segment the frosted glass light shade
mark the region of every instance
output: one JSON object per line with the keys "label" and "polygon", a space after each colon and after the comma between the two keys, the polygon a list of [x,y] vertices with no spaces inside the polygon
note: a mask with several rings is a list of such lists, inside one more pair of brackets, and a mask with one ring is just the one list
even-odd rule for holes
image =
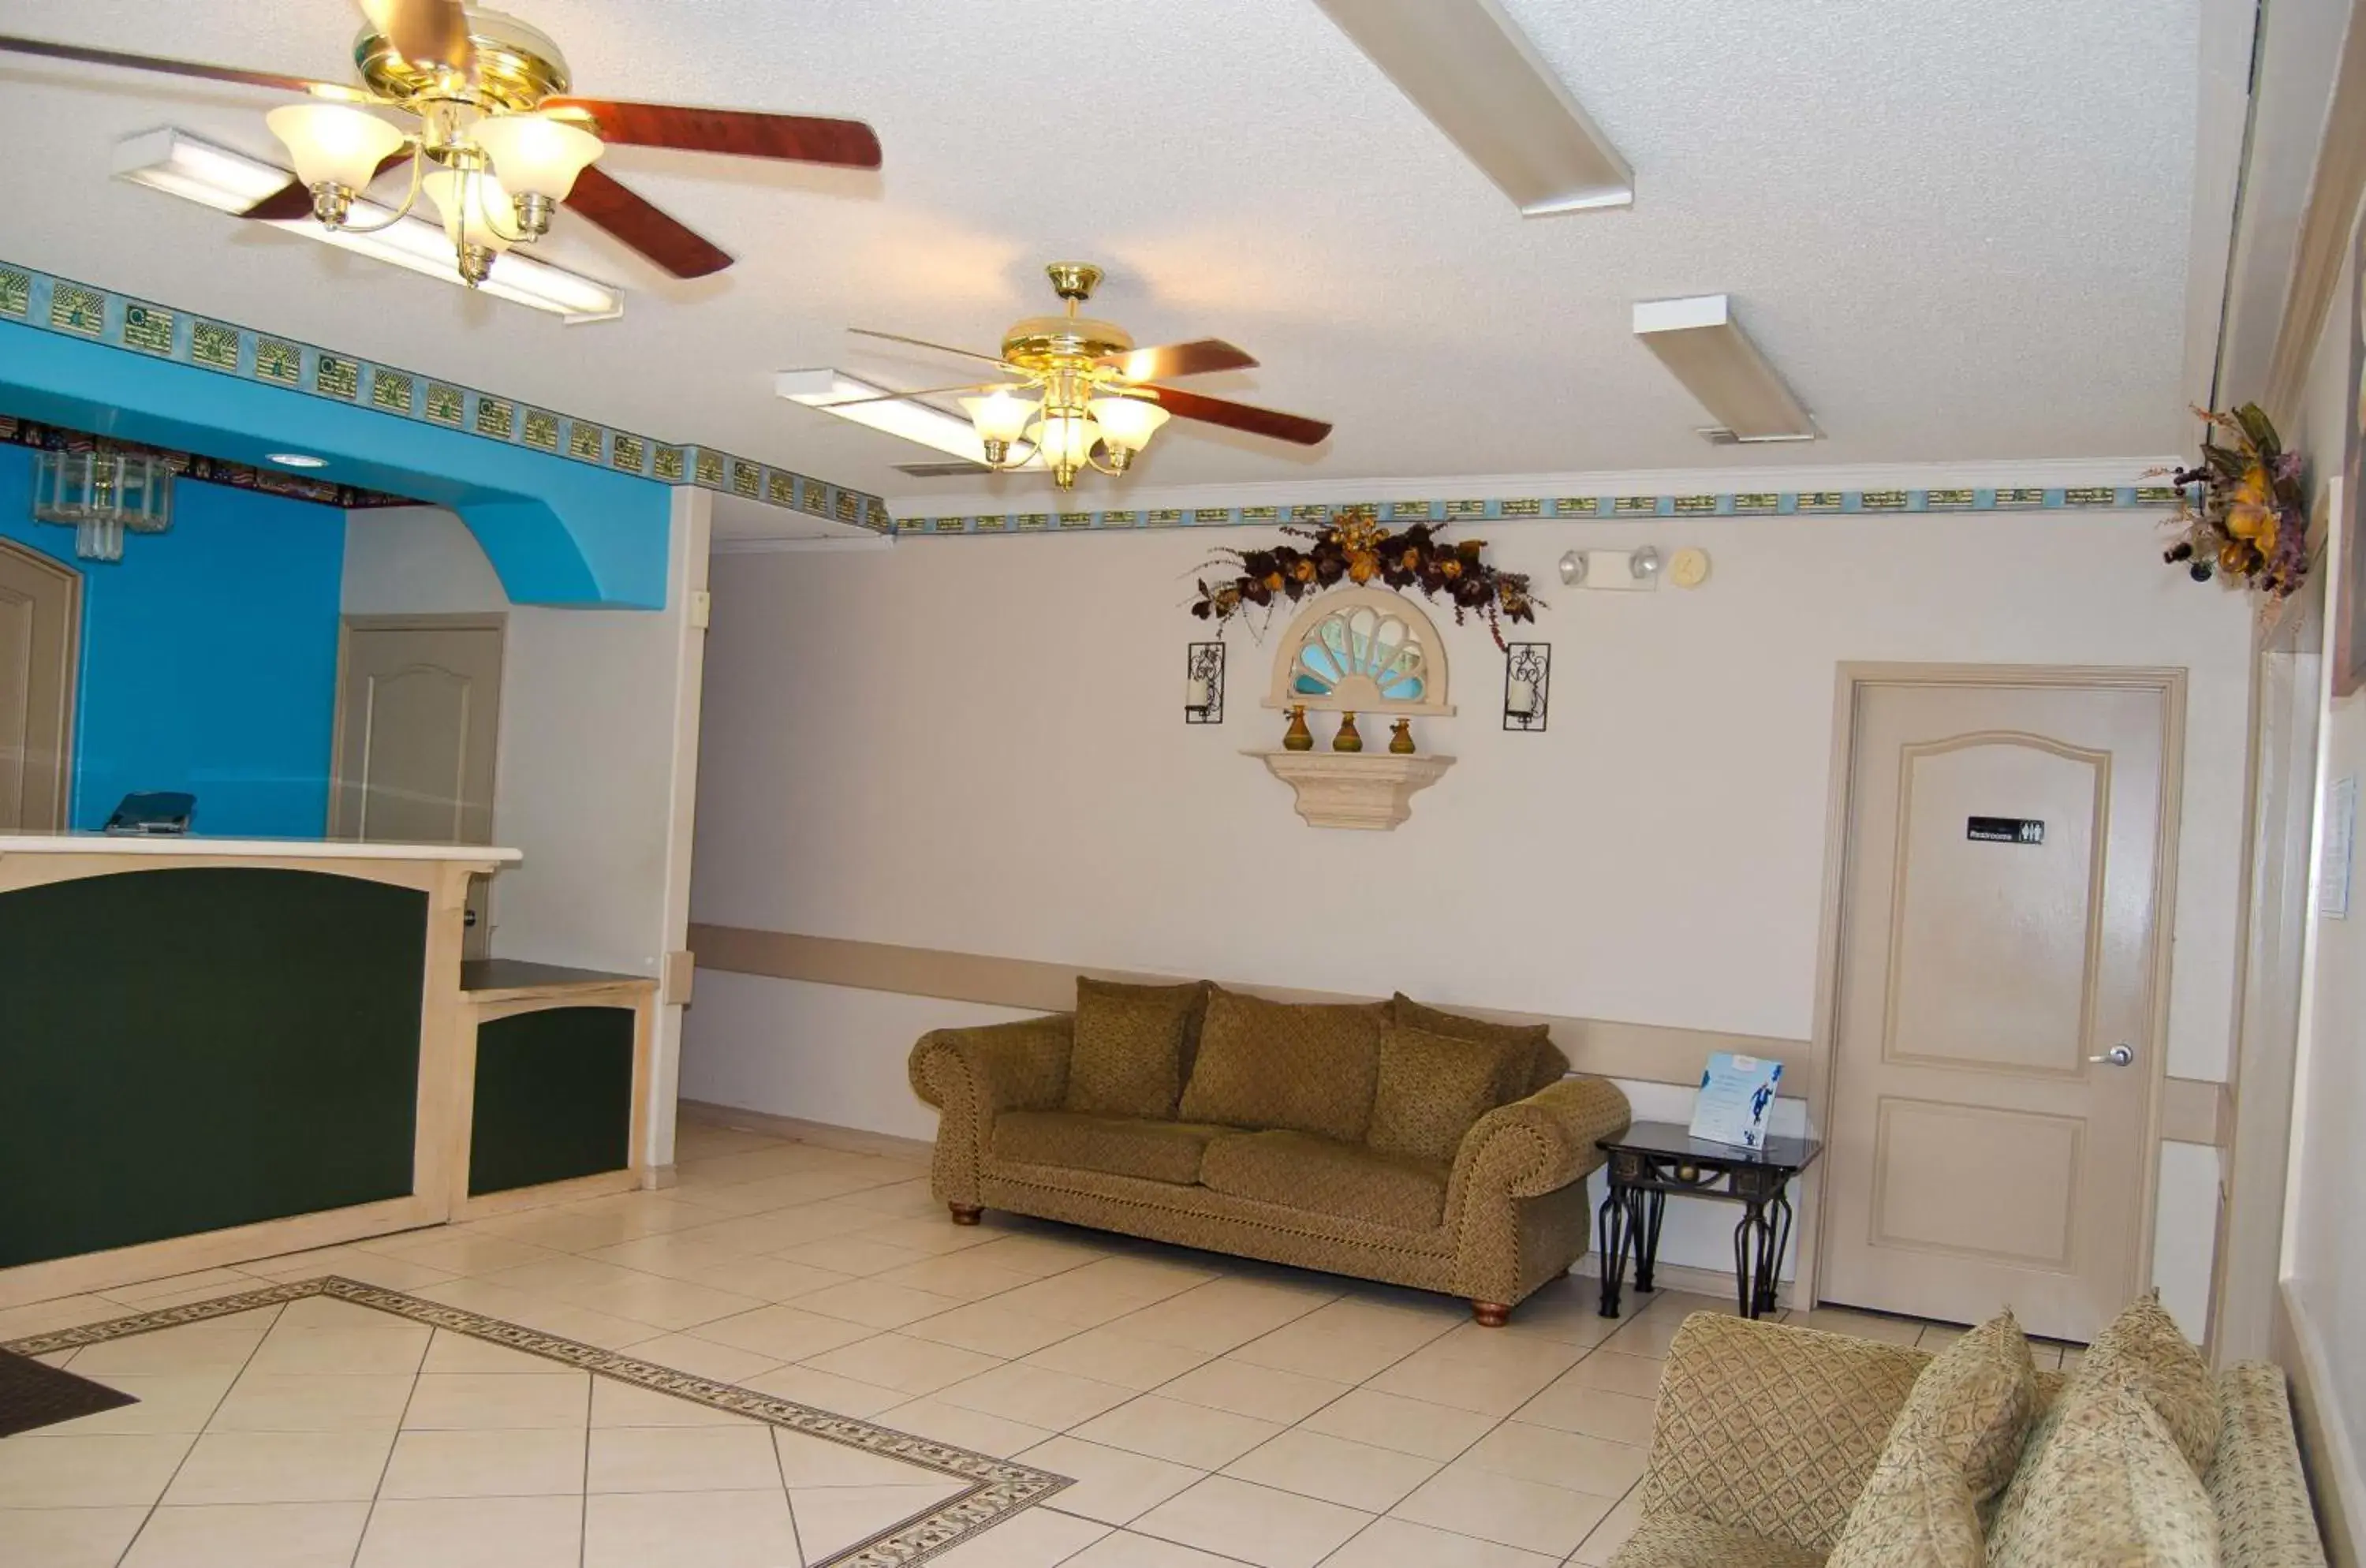
{"label": "frosted glass light shade", "polygon": [[1089,408],[1102,436],[1111,447],[1137,452],[1144,448],[1157,430],[1171,417],[1167,410],[1144,399],[1114,397],[1093,400]]}
{"label": "frosted glass light shade", "polygon": [[1046,462],[1056,468],[1081,468],[1101,434],[1092,418],[1079,413],[1054,413],[1036,423],[1027,433],[1029,439],[1038,447]]}
{"label": "frosted glass light shade", "polygon": [[286,146],[296,164],[298,178],[309,187],[329,183],[356,192],[368,186],[379,164],[402,146],[407,139],[398,127],[358,109],[328,102],[283,106],[266,115],[266,125]]}
{"label": "frosted glass light shade", "polygon": [[442,169],[425,175],[422,187],[441,216],[447,235],[455,245],[479,245],[499,252],[506,251],[518,236],[512,199],[500,179],[487,172]]}
{"label": "frosted glass light shade", "polygon": [[495,116],[482,120],[472,130],[475,140],[490,159],[501,185],[513,195],[536,195],[557,201],[565,199],[581,171],[600,156],[605,148],[597,137],[580,128],[536,115]]}
{"label": "frosted glass light shade", "polygon": [[1037,405],[1006,389],[997,389],[986,395],[963,398],[960,401],[964,412],[968,414],[982,441],[1017,442],[1038,412]]}

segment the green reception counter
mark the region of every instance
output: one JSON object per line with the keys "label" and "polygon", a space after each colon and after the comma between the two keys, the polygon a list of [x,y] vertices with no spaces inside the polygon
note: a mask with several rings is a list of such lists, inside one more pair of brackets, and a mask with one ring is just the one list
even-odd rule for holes
{"label": "green reception counter", "polygon": [[517,851],[477,847],[57,835],[0,837],[0,1306],[340,1243],[536,1202],[622,1190],[642,1180],[653,980],[496,960],[463,964],[462,932],[468,878],[517,862]]}

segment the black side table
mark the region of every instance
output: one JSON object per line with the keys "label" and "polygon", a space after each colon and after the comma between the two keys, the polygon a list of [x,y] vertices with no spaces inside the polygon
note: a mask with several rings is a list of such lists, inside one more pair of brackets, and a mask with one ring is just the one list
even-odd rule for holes
{"label": "black side table", "polygon": [[1692,1138],[1686,1126],[1642,1122],[1597,1145],[1606,1152],[1609,1190],[1597,1213],[1602,1275],[1600,1315],[1617,1318],[1628,1257],[1634,1257],[1637,1290],[1651,1292],[1665,1199],[1671,1192],[1741,1202],[1745,1210],[1734,1235],[1738,1300],[1743,1316],[1756,1318],[1774,1308],[1778,1268],[1789,1239],[1793,1212],[1786,1191],[1791,1178],[1812,1163],[1821,1147],[1815,1140],[1771,1137],[1758,1149]]}

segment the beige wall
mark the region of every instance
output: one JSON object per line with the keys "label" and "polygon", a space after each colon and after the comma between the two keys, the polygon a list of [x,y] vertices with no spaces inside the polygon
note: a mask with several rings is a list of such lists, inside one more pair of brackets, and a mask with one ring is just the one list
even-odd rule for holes
{"label": "beige wall", "polygon": [[[1291,813],[1289,792],[1241,750],[1277,743],[1281,721],[1259,706],[1270,651],[1234,628],[1227,723],[1189,728],[1179,713],[1193,570],[1244,532],[905,540],[887,552],[727,556],[716,579],[693,911],[699,922],[1352,993],[1404,989],[1436,1001],[1806,1040],[1811,1034],[1835,668],[1843,660],[2180,665],[2193,671],[2169,1069],[2181,1077],[2222,1078],[2227,1059],[2243,791],[2248,630],[2241,604],[2161,567],[2156,517],[2091,514],[1500,525],[1484,529],[1495,558],[1536,576],[1551,605],[1520,636],[1553,644],[1553,713],[1541,736],[1500,729],[1502,665],[1481,626],[1448,627],[1460,716],[1416,726],[1424,748],[1461,759],[1392,835],[1310,830]],[[909,1042],[949,1004],[750,976],[707,976],[686,1029],[684,1094],[784,1114],[924,1134],[930,1120],[901,1081]],[[1561,589],[1552,564],[1572,543],[1613,547],[1648,539],[1707,547],[1715,567],[1705,589],[1623,595]],[[2210,1258],[2206,1223],[2165,1233],[2162,1278],[2198,1330]],[[2215,1155],[2163,1170],[2184,1213],[2214,1201]],[[1700,1262],[1729,1266],[1729,1241],[1707,1225]]]}

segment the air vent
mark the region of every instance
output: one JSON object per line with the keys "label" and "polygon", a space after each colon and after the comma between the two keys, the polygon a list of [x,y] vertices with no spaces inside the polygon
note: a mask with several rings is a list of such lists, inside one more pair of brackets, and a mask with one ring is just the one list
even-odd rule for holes
{"label": "air vent", "polygon": [[945,461],[894,465],[897,472],[915,479],[940,479],[991,474],[994,470],[982,465],[962,461]]}

